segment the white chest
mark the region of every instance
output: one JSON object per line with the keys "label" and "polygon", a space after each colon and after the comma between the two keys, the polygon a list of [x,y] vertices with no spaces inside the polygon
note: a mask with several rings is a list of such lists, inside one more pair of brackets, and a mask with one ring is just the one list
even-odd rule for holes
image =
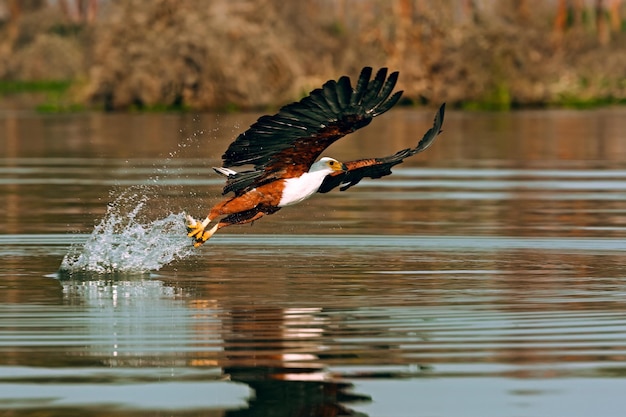
{"label": "white chest", "polygon": [[285,180],[285,185],[279,205],[281,207],[296,204],[308,198],[312,195],[317,192],[328,172],[308,172],[297,178],[290,178]]}

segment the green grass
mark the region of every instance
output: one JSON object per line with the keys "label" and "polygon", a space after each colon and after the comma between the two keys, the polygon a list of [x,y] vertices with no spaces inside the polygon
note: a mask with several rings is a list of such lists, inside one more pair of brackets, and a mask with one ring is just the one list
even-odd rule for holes
{"label": "green grass", "polygon": [[[501,82],[494,85],[493,89],[477,100],[460,101],[455,104],[456,108],[472,111],[508,111],[514,109],[530,107],[541,108],[549,107],[556,108],[589,109],[611,105],[626,105],[626,97],[581,97],[574,94],[563,95],[549,102],[537,103],[518,103],[514,101],[507,83]],[[0,80],[0,97],[5,96],[23,94],[36,94],[38,104],[34,104],[34,110],[43,113],[61,113],[86,111],[89,107],[74,100],[69,90],[77,83],[72,81],[53,80],[45,81],[14,81]],[[172,104],[135,105],[125,110],[132,112],[185,112],[194,110],[183,103],[177,102]],[[219,110],[223,112],[234,113],[242,110],[235,103],[227,103]],[[588,80],[580,79],[583,88]],[[410,100],[403,104],[413,105]],[[267,111],[274,110],[268,106]]]}
{"label": "green grass", "polygon": [[25,93],[49,93],[47,92],[63,93],[67,91],[73,83],[70,81],[51,80],[47,81],[27,81],[5,80],[0,80],[0,95],[5,95]]}
{"label": "green grass", "polygon": [[0,97],[7,96],[25,94],[35,94],[35,99],[34,110],[43,113],[56,113],[77,112],[87,110],[83,104],[78,103],[71,98],[70,89],[74,85],[75,81],[59,80],[17,81],[13,80],[9,81],[5,80],[0,80]]}
{"label": "green grass", "polygon": [[564,108],[579,109],[589,109],[612,105],[622,105],[626,104],[626,98],[606,97],[596,97],[589,99],[585,99],[573,96],[564,96],[551,105]]}
{"label": "green grass", "polygon": [[30,81],[0,80],[0,97],[24,94],[35,94],[38,103],[34,105],[34,109],[39,112],[48,113],[76,112],[85,110],[85,106],[72,101],[70,97],[69,91],[73,83],[72,81],[58,80]]}

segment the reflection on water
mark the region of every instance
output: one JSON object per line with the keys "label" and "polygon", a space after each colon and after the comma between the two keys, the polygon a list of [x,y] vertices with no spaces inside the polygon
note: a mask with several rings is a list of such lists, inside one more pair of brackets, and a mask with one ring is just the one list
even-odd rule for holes
{"label": "reflection on water", "polygon": [[[1,115],[0,232],[0,415],[203,415],[242,416],[571,415],[620,415],[624,407],[626,340],[624,241],[626,223],[624,109],[609,109],[586,112],[554,111],[501,114],[450,112],[444,134],[428,153],[397,168],[394,176],[362,183],[347,192],[317,196],[298,208],[282,211],[254,224],[225,231],[196,251],[183,234],[182,211],[201,216],[219,196],[222,182],[210,171],[234,134],[256,115],[211,116],[161,115]],[[409,145],[433,121],[430,112],[400,110],[328,151],[340,159],[390,154]],[[115,262],[129,266],[124,272],[107,273]],[[73,273],[57,272],[63,262],[77,266]]]}

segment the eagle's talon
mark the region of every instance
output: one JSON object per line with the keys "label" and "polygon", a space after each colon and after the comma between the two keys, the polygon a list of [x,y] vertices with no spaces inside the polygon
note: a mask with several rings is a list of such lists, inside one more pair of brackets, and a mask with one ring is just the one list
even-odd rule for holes
{"label": "eagle's talon", "polygon": [[194,247],[198,247],[200,246],[208,240],[211,236],[211,235],[210,231],[205,231],[203,228],[202,230],[194,231],[194,233],[198,233],[194,236],[190,236],[190,237],[194,237],[194,241],[193,243]]}
{"label": "eagle's talon", "polygon": [[202,223],[197,221],[192,217],[188,214],[186,217],[186,224],[187,236],[190,237],[198,237],[203,233],[205,229]]}
{"label": "eagle's talon", "polygon": [[194,247],[199,247],[209,239],[213,234],[216,230],[207,230],[206,227],[209,222],[208,219],[203,222],[198,221],[189,215],[186,215],[186,224],[187,236],[193,238],[193,243]]}

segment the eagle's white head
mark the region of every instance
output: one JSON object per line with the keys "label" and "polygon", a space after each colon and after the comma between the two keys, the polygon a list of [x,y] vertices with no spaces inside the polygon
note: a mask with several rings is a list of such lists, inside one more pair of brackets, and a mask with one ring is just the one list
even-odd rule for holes
{"label": "eagle's white head", "polygon": [[347,171],[347,167],[342,163],[332,158],[328,157],[322,157],[317,161],[313,164],[311,166],[308,172],[311,173],[317,172],[324,171],[328,174],[337,171]]}

